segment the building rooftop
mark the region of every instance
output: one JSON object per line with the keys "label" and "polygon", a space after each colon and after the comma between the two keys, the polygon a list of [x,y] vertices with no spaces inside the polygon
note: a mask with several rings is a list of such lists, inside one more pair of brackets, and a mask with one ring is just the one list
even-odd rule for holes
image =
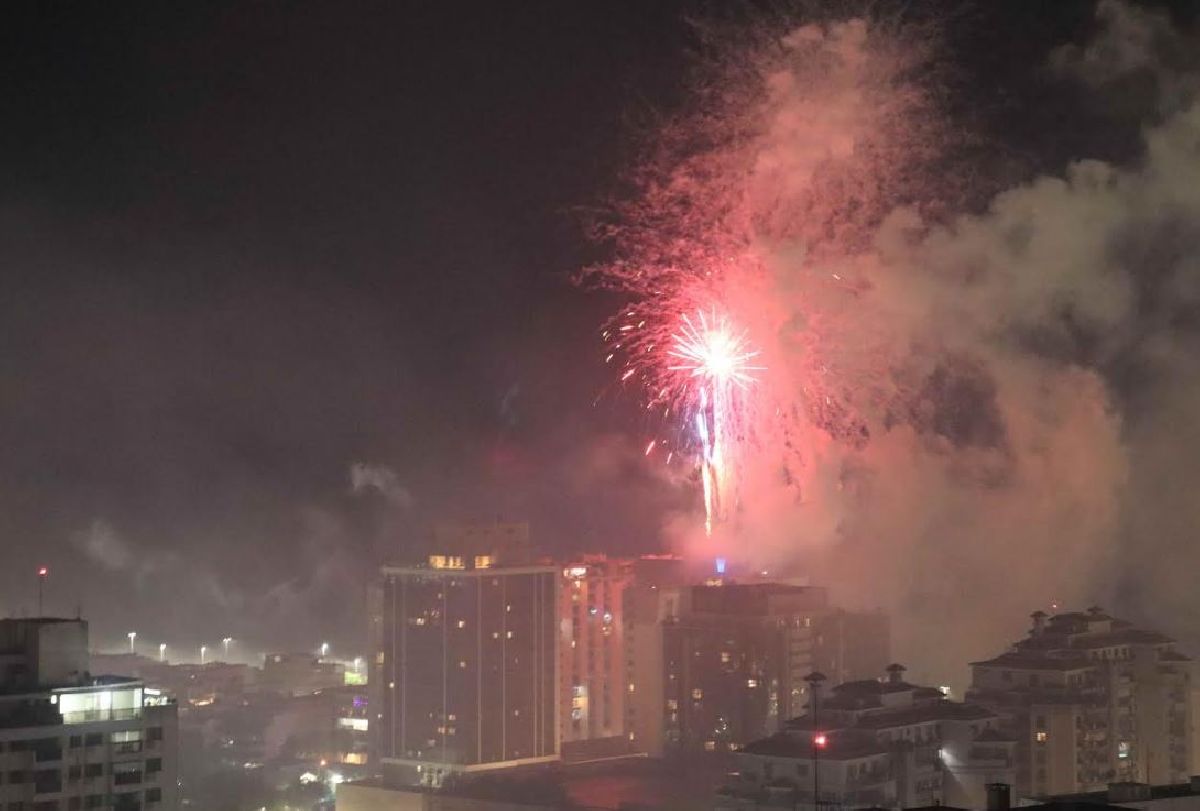
{"label": "building rooftop", "polygon": [[1019,652],[1021,653],[1009,652],[1000,655],[992,659],[973,662],[970,663],[972,667],[1000,667],[1019,670],[1034,670],[1062,672],[1067,671],[1082,670],[1095,667],[1097,663],[1082,656],[1074,656],[1070,657],[1039,655],[1031,653]]}
{"label": "building rooftop", "polygon": [[[807,736],[783,733],[777,734],[748,743],[739,750],[745,753],[777,757],[806,759],[813,757],[813,744]],[[837,735],[829,735],[826,746],[819,751],[819,758],[823,760],[852,760],[887,753],[887,748],[874,742]]]}

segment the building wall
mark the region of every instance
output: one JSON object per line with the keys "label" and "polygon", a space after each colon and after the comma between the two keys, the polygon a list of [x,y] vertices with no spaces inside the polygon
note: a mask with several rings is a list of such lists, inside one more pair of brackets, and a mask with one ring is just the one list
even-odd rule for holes
{"label": "building wall", "polygon": [[680,595],[678,589],[652,584],[637,583],[625,591],[627,669],[626,725],[632,748],[658,758],[664,753],[664,721],[671,722],[670,716],[664,716],[666,704],[663,625],[678,616]]}
{"label": "building wall", "polygon": [[384,601],[384,647],[381,667],[383,692],[380,751],[382,758],[443,764],[478,764],[557,756],[558,750],[556,671],[557,570],[546,566],[468,571],[385,568]]}
{"label": "building wall", "polygon": [[559,594],[560,707],[559,711],[561,738],[564,743],[625,736],[625,702],[628,685],[626,678],[626,634],[623,593],[630,580],[629,567],[623,562],[597,556],[563,566]]}

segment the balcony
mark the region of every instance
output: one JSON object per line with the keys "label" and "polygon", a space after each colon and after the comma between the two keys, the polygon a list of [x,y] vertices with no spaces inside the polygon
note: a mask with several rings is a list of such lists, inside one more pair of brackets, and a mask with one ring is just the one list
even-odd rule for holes
{"label": "balcony", "polygon": [[90,710],[62,713],[63,724],[75,724],[101,721],[130,720],[140,718],[143,712],[139,707],[129,709]]}

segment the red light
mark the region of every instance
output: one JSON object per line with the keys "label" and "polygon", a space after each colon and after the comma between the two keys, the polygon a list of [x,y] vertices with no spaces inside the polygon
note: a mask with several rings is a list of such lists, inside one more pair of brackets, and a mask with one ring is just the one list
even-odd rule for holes
{"label": "red light", "polygon": [[44,577],[48,576],[49,570],[47,566],[41,566],[38,570],[38,574],[40,577]]}
{"label": "red light", "polygon": [[826,747],[827,743],[827,736],[823,733],[817,733],[813,739],[814,746],[822,749]]}

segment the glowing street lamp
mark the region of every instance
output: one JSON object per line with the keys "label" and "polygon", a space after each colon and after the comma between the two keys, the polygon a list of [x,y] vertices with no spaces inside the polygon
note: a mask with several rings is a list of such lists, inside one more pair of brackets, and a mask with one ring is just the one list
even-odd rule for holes
{"label": "glowing street lamp", "polygon": [[137,631],[132,631],[127,633],[130,645],[130,652],[135,654],[135,642],[137,635]]}
{"label": "glowing street lamp", "polygon": [[167,647],[167,643],[160,643],[158,647],[159,649],[159,662],[165,662],[165,655]]}
{"label": "glowing street lamp", "polygon": [[228,660],[229,654],[229,649],[230,645],[233,641],[233,637],[226,637],[222,639],[222,643],[224,648],[224,656],[226,660]]}

